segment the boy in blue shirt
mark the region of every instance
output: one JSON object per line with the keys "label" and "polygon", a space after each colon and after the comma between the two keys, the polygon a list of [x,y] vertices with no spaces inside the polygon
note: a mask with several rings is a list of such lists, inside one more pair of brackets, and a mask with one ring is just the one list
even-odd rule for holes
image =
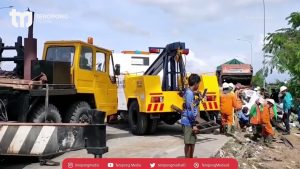
{"label": "boy in blue shirt", "polygon": [[188,158],[193,158],[193,156],[196,140],[197,138],[195,133],[199,131],[197,127],[196,126],[196,117],[198,112],[198,108],[195,104],[194,92],[198,90],[200,79],[199,75],[195,74],[191,74],[188,79],[188,82],[189,86],[186,90],[184,96],[185,103],[184,104],[184,110],[182,115],[181,122],[183,128],[184,136],[184,140],[185,148],[184,146],[185,157]]}

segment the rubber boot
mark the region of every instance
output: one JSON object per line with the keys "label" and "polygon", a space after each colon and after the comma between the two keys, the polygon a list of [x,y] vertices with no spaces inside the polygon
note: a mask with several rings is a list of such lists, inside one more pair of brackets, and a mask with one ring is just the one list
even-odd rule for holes
{"label": "rubber boot", "polygon": [[220,125],[220,134],[224,134],[225,133],[224,130],[224,126],[222,125]]}
{"label": "rubber boot", "polygon": [[275,148],[272,143],[272,136],[266,136],[264,140],[266,146],[273,149]]}
{"label": "rubber boot", "polygon": [[236,128],[236,126],[232,125],[231,124],[231,128],[230,132],[231,134],[235,134]]}
{"label": "rubber boot", "polygon": [[232,136],[232,131],[231,133],[232,129],[232,125],[226,125],[226,131],[225,131],[227,136]]}

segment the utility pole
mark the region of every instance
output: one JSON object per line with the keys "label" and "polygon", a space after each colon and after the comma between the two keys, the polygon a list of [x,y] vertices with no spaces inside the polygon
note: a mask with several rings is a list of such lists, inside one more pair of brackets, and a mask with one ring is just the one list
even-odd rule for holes
{"label": "utility pole", "polygon": [[[263,83],[263,88],[267,87],[266,86],[266,73],[265,75],[266,68],[265,61],[266,63],[265,58],[265,52],[263,49],[263,74],[264,78]],[[265,47],[265,1],[263,0],[263,29],[264,33],[263,31],[264,35],[263,42],[263,47]]]}

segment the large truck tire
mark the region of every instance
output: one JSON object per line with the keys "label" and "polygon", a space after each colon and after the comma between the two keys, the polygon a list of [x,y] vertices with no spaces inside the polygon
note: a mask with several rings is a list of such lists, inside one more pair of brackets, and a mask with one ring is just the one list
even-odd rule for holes
{"label": "large truck tire", "polygon": [[154,134],[156,132],[158,124],[158,119],[151,119],[149,118],[147,129],[147,133],[150,134]]}
{"label": "large truck tire", "polygon": [[68,123],[91,123],[91,117],[88,112],[92,109],[91,108],[89,104],[87,102],[83,101],[79,101],[74,103],[69,107],[69,108],[65,117],[65,119],[64,121]]}
{"label": "large truck tire", "polygon": [[31,116],[30,115],[29,120],[30,122],[39,123],[60,123],[62,120],[61,116],[56,106],[52,104],[49,104],[48,107],[48,111],[47,116],[45,110],[45,106],[44,104],[40,104],[33,110]]}
{"label": "large truck tire", "polygon": [[147,130],[148,123],[148,119],[147,114],[143,113],[142,114],[139,110],[139,106],[137,101],[132,101],[129,107],[129,123],[131,132],[136,135],[142,135],[146,134]]}

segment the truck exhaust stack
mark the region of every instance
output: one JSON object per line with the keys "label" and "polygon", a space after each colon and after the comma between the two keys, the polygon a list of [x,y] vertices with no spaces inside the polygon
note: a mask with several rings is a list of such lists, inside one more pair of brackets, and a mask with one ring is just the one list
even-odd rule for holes
{"label": "truck exhaust stack", "polygon": [[32,12],[32,20],[33,18],[32,24],[28,29],[28,38],[24,38],[24,79],[26,80],[30,80],[34,77],[31,77],[31,64],[32,60],[37,60],[37,39],[35,38],[33,38],[33,34],[34,16],[34,12]]}

